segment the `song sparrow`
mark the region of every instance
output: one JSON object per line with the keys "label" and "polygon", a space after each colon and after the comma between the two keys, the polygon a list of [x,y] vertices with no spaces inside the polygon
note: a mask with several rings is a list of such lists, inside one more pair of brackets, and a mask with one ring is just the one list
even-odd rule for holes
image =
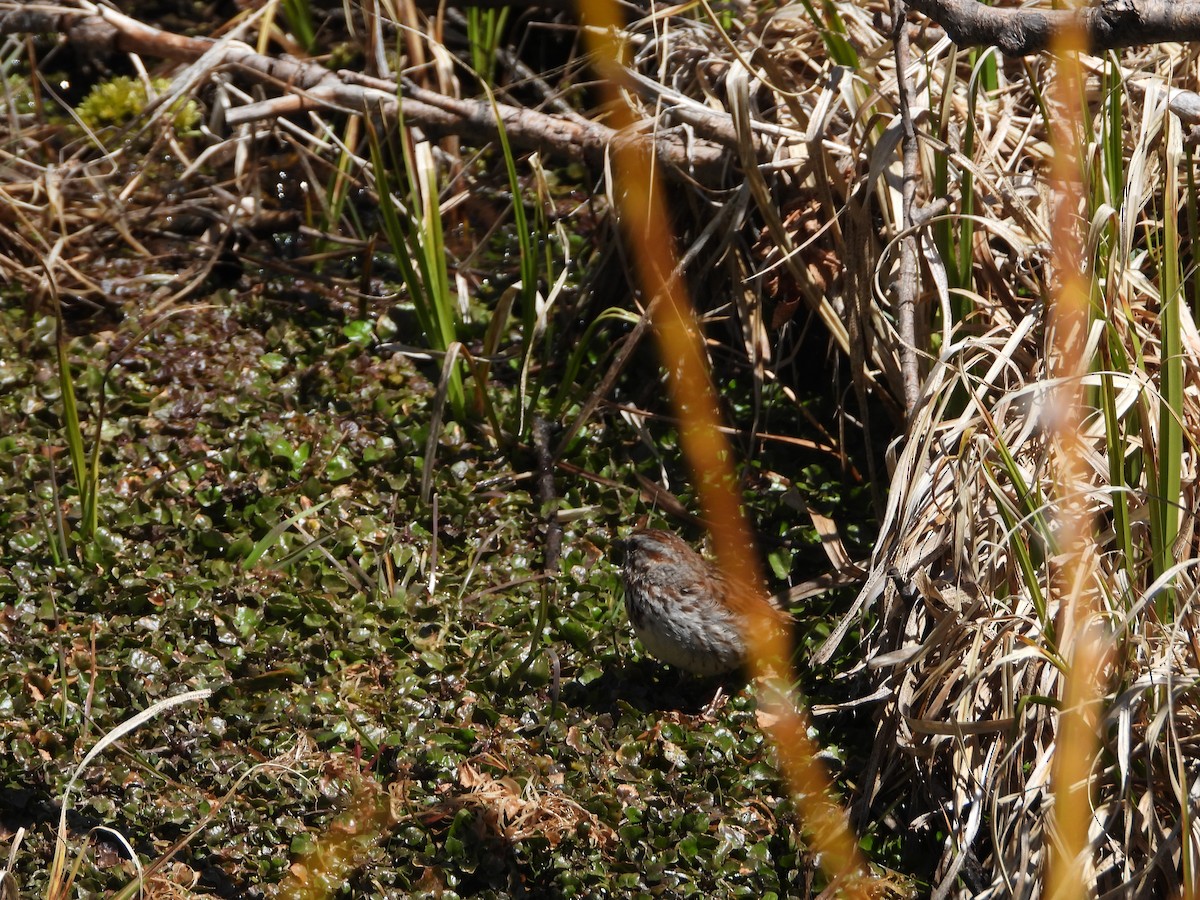
{"label": "song sparrow", "polygon": [[759,599],[737,597],[718,568],[702,557],[675,534],[655,529],[637,529],[624,541],[625,559],[622,572],[627,613],[635,633],[651,655],[680,669],[702,676],[723,674],[739,667],[746,659],[746,643],[743,636],[750,604],[761,603],[767,608],[768,620],[776,625],[791,620],[787,614]]}

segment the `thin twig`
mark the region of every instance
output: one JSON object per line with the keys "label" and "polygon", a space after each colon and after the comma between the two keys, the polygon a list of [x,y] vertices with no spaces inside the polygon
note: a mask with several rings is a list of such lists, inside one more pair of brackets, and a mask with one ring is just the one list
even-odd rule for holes
{"label": "thin twig", "polygon": [[914,220],[913,208],[918,176],[918,147],[911,107],[912,88],[908,78],[910,58],[906,0],[892,0],[893,30],[892,34],[902,128],[901,148],[903,170],[901,231],[909,232],[900,241],[900,266],[896,287],[898,328],[900,340],[900,356],[906,418],[910,418],[920,396],[920,375],[915,321],[919,281],[917,258],[917,232],[910,230]]}
{"label": "thin twig", "polygon": [[532,433],[537,461],[538,474],[537,478],[539,501],[545,525],[545,542],[543,571],[550,577],[557,569],[561,553],[562,527],[557,515],[557,495],[554,483],[554,459],[550,451],[550,423],[539,415],[534,417]]}

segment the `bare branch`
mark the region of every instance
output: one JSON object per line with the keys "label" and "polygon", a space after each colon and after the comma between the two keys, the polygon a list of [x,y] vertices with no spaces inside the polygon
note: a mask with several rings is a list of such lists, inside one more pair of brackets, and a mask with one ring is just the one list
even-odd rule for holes
{"label": "bare branch", "polygon": [[915,320],[919,280],[917,261],[917,234],[910,230],[914,217],[914,201],[918,177],[918,147],[912,116],[912,88],[908,78],[910,57],[907,24],[907,6],[905,0],[892,0],[893,41],[902,129],[902,231],[907,232],[900,242],[900,269],[896,284],[898,324],[906,417],[911,417],[920,396],[920,379]]}
{"label": "bare branch", "polygon": [[923,13],[942,27],[958,46],[996,46],[1007,55],[1020,56],[1044,52],[1049,48],[1055,33],[1067,28],[1085,33],[1091,52],[1163,42],[1200,40],[1200,3],[1193,0],[1100,0],[1093,6],[1078,10],[1059,10],[991,7],[976,0],[910,0],[909,7]]}
{"label": "bare branch", "polygon": [[[394,82],[365,78],[359,73],[346,71],[332,72],[318,65],[291,58],[276,58],[258,54],[244,42],[180,36],[147,25],[109,8],[72,9],[52,4],[19,5],[0,2],[0,33],[60,33],[86,53],[125,52],[192,63],[210,52],[211,65],[231,68],[301,99],[282,104],[288,112],[308,107],[328,107],[395,118],[398,113],[433,137],[454,135],[485,142],[497,139],[499,122],[513,147],[532,149],[559,158],[601,166],[614,142],[633,141],[649,157],[652,151],[669,174],[713,184],[727,169],[729,161],[725,148],[701,141],[686,142],[673,134],[620,133],[600,123],[551,115],[504,104],[447,97],[406,84],[402,93]],[[243,111],[231,110],[226,119],[232,125],[280,112],[281,106],[256,104]]]}

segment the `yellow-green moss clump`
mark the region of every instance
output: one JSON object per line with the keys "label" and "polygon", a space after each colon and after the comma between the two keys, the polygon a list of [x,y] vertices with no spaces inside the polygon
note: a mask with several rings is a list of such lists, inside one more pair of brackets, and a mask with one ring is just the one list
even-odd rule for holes
{"label": "yellow-green moss clump", "polygon": [[[88,128],[97,129],[115,126],[123,126],[131,122],[144,112],[148,104],[146,87],[142,81],[128,76],[119,76],[95,85],[75,110]],[[194,100],[181,99],[172,104],[173,122],[176,131],[182,132],[192,130],[200,122],[200,108]],[[155,92],[166,92],[170,87],[171,82],[164,78],[157,78],[152,81]]]}

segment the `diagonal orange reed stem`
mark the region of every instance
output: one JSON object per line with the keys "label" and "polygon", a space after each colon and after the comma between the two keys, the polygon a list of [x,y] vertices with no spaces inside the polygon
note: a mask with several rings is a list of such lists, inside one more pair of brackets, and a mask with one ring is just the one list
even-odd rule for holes
{"label": "diagonal orange reed stem", "polygon": [[1046,875],[1046,896],[1058,900],[1089,897],[1088,830],[1093,818],[1091,786],[1098,745],[1097,731],[1108,647],[1097,609],[1095,554],[1087,498],[1088,475],[1081,435],[1083,381],[1088,363],[1085,353],[1088,323],[1089,286],[1082,268],[1085,250],[1078,129],[1083,121],[1081,52],[1086,50],[1086,37],[1080,27],[1059,31],[1052,46],[1057,72],[1052,96],[1064,114],[1050,122],[1054,152],[1051,176],[1056,202],[1053,225],[1055,289],[1047,351],[1048,373],[1054,385],[1050,411],[1053,470],[1056,494],[1055,525],[1060,556],[1051,563],[1049,589],[1058,600],[1057,636],[1059,649],[1068,663],[1051,776],[1054,806]]}
{"label": "diagonal orange reed stem", "polygon": [[[759,705],[804,828],[805,836],[830,882],[839,886],[844,897],[870,897],[874,880],[869,874],[844,811],[835,799],[831,781],[808,734],[808,717],[800,711],[790,686],[794,683],[786,638],[771,626],[761,570],[752,535],[741,508],[731,450],[722,432],[716,394],[706,365],[702,338],[683,285],[675,274],[677,259],[654,157],[643,142],[617,141],[611,148],[617,202],[644,294],[652,299],[650,311],[672,399],[682,424],[682,443],[713,538],[719,565],[742,596],[757,598],[758,610],[748,638],[752,670],[757,679]],[[617,6],[612,0],[579,0],[589,45],[613,127],[627,133],[637,122],[631,105],[623,98]]]}

